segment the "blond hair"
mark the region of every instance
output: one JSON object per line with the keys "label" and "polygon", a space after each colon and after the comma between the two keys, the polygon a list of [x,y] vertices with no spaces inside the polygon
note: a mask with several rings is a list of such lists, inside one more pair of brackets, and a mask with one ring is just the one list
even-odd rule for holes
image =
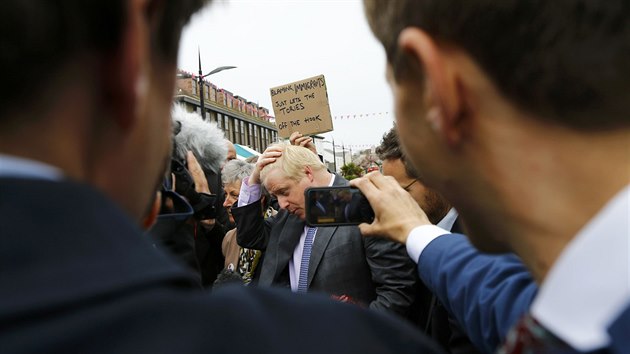
{"label": "blond hair", "polygon": [[269,173],[275,169],[281,169],[285,176],[293,180],[298,181],[305,176],[304,168],[308,166],[314,171],[325,170],[326,166],[320,161],[319,157],[310,150],[304,147],[291,145],[287,142],[280,142],[270,146],[277,146],[282,148],[282,156],[277,159],[276,161],[265,166],[261,171],[260,178],[264,181]]}

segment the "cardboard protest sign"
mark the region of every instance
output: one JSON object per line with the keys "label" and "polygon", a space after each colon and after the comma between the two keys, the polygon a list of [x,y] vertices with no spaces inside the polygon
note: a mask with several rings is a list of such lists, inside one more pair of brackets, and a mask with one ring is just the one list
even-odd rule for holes
{"label": "cardboard protest sign", "polygon": [[323,75],[319,75],[311,78],[272,88],[270,90],[279,137],[288,138],[293,132],[298,131],[304,135],[310,135],[332,131],[333,127],[332,119],[328,99],[325,80]]}

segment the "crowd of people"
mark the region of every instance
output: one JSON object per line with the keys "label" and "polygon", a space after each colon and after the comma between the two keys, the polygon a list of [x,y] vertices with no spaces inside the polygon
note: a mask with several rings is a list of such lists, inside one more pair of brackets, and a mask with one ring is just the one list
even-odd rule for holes
{"label": "crowd of people", "polygon": [[[199,0],[5,1],[0,5],[1,67],[9,69],[0,115],[0,352],[183,353],[211,352],[336,353],[626,353],[630,351],[630,86],[630,49],[630,5],[626,0],[538,2],[515,0],[501,1],[364,0],[366,18],[387,56],[387,77],[395,99],[396,126],[384,135],[377,150],[383,169],[349,181],[325,167],[310,137],[294,132],[288,140],[272,144],[258,157],[243,161],[218,127],[172,103],[178,45],[183,25],[208,2]],[[353,186],[365,195],[374,212],[373,222],[356,225],[313,226],[306,224],[307,188]],[[33,89],[33,74],[43,83]],[[42,98],[32,102],[32,89]]]}

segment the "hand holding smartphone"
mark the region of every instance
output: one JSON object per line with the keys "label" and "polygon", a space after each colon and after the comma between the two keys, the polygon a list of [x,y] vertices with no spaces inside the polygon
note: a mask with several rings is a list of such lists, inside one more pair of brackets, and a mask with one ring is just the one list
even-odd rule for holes
{"label": "hand holding smartphone", "polygon": [[341,186],[337,187],[318,187],[305,189],[305,200],[306,222],[309,226],[333,226],[356,225],[363,223],[371,223],[374,219],[374,213],[369,203],[363,194],[356,188],[348,186]]}

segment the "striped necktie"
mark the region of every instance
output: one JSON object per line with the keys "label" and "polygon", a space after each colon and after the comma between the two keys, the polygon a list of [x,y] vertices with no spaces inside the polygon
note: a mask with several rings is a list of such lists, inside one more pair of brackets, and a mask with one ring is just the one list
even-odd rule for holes
{"label": "striped necktie", "polygon": [[307,293],[308,276],[309,262],[314,238],[317,228],[308,227],[304,243],[299,276],[297,292],[302,293]]}

